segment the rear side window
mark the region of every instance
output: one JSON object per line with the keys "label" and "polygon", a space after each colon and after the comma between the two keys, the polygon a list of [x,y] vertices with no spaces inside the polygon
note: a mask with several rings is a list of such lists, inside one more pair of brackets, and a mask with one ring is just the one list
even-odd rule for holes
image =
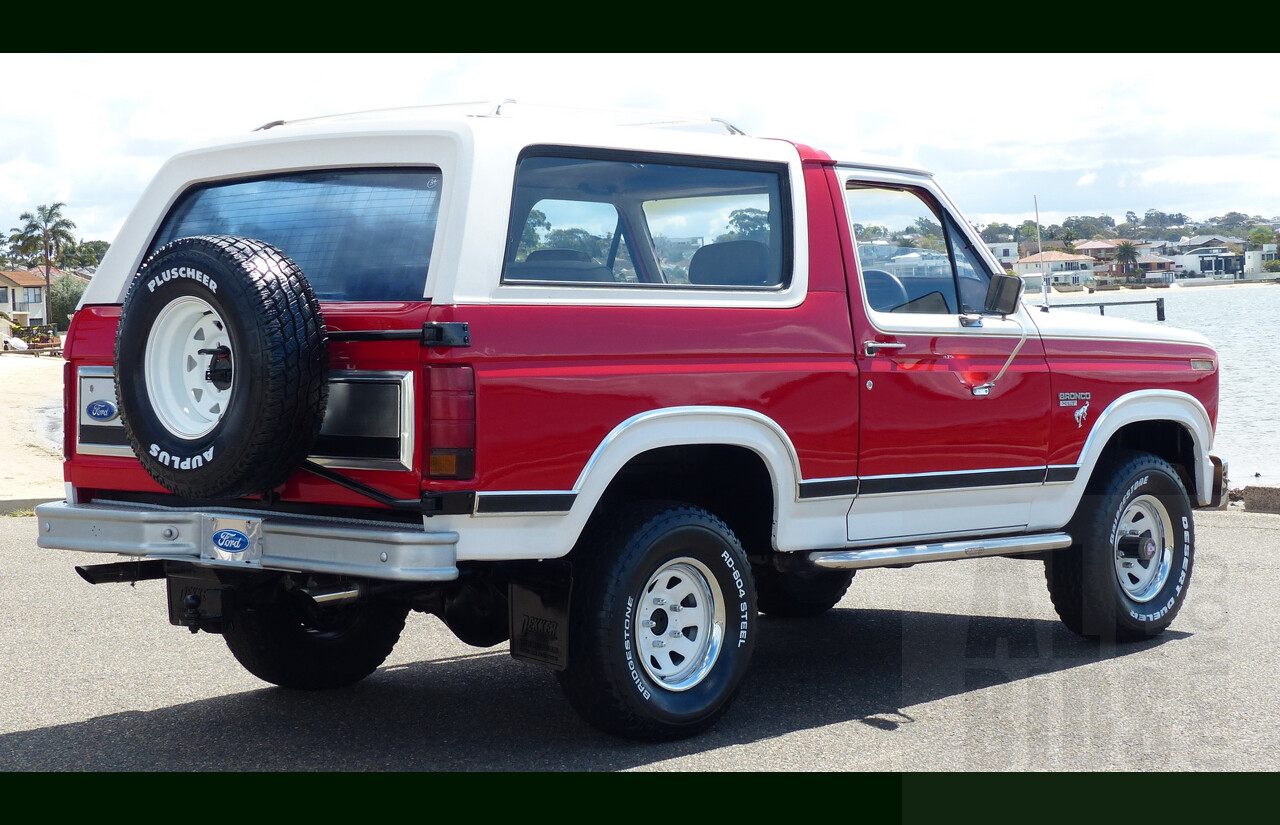
{"label": "rear side window", "polygon": [[255,238],[278,247],[299,265],[320,300],[349,301],[423,300],[440,205],[441,174],[436,168],[327,170],[213,184],[191,189],[180,198],[160,228],[151,251],[174,239],[196,235],[221,234]]}
{"label": "rear side window", "polygon": [[537,153],[523,158],[517,172],[503,274],[503,282],[600,286],[741,289],[777,289],[787,285],[790,273],[789,228],[784,169],[774,166],[664,157],[602,155],[587,157]]}

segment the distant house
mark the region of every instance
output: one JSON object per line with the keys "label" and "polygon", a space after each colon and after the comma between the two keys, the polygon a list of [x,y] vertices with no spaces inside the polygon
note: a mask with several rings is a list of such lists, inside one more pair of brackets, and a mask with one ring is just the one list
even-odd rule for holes
{"label": "distant house", "polygon": [[[1134,245],[1140,262],[1147,257],[1149,267],[1163,269],[1151,254],[1151,243],[1124,239],[1112,239],[1110,240],[1093,240],[1076,244],[1075,249],[1077,253],[1088,255],[1096,261],[1095,272],[1099,278],[1122,278],[1131,273],[1125,273],[1123,265],[1115,262],[1115,257],[1120,244],[1127,243]],[[1144,271],[1147,269],[1139,265],[1139,269]],[[1170,269],[1174,265],[1170,261]]]}
{"label": "distant house", "polygon": [[1250,251],[1245,252],[1245,274],[1260,274],[1265,272],[1264,266],[1267,262],[1277,260],[1277,244],[1264,244],[1260,250]]}
{"label": "distant house", "polygon": [[1034,240],[1024,241],[1019,245],[1019,255],[1023,258],[1036,254],[1043,250],[1045,252],[1053,250],[1069,252],[1070,248],[1067,242],[1061,240],[1045,239],[1041,242]]}
{"label": "distant house", "polygon": [[1185,254],[1192,253],[1197,250],[1211,247],[1236,246],[1243,247],[1248,243],[1243,239],[1234,236],[1220,235],[1200,235],[1183,239],[1178,245],[1178,249]]}
{"label": "distant house", "polygon": [[[44,289],[45,291],[44,271],[7,270],[0,272],[0,309],[8,314],[17,326],[37,326],[45,323]],[[56,269],[51,271],[51,281],[63,273]]]}
{"label": "distant house", "polygon": [[1047,275],[1050,284],[1081,285],[1093,279],[1095,260],[1088,255],[1067,253],[1056,249],[1018,259],[1013,265],[1013,271],[1027,283],[1028,288],[1034,289],[1040,286],[1043,278]]}
{"label": "distant house", "polygon": [[988,248],[998,260],[1005,270],[1012,271],[1014,262],[1019,258],[1018,244],[1013,241],[1004,241],[1000,242],[987,243]]}
{"label": "distant house", "polygon": [[1145,281],[1171,282],[1176,278],[1177,264],[1173,259],[1158,255],[1148,254],[1140,255],[1137,261],[1137,266]]}
{"label": "distant house", "polygon": [[1171,258],[1184,274],[1221,279],[1236,279],[1242,276],[1245,271],[1245,253],[1233,250],[1241,248],[1210,244],[1196,247],[1181,255],[1176,255]]}
{"label": "distant house", "polygon": [[1113,241],[1096,239],[1077,243],[1073,247],[1076,253],[1089,255],[1098,261],[1106,261],[1114,257],[1117,242]]}

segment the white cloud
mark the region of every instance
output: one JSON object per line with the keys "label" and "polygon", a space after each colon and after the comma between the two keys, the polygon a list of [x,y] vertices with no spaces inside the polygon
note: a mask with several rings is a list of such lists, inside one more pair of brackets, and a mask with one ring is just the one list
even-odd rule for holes
{"label": "white cloud", "polygon": [[[962,209],[994,215],[1016,215],[1038,193],[1042,202],[1072,202],[1072,214],[1120,214],[1152,208],[1208,216],[1232,210],[1280,214],[1280,107],[1245,84],[1222,83],[1223,77],[1272,77],[1280,64],[1275,55],[1219,55],[1211,72],[1180,73],[1174,95],[1166,75],[1150,71],[1148,55],[1108,55],[1106,60],[1050,61],[1037,55],[947,54],[487,54],[357,54],[31,55],[49,87],[68,90],[55,108],[42,109],[13,94],[0,100],[0,226],[12,226],[21,212],[61,199],[86,238],[113,238],[130,204],[165,158],[187,144],[248,131],[268,121],[366,109],[505,98],[586,106],[649,108],[724,118],[753,134],[796,140],[851,160],[870,154],[935,171],[945,187],[955,180],[974,206],[957,197]],[[1188,103],[1210,99],[1221,113],[1205,119],[1189,113]]]}
{"label": "white cloud", "polygon": [[1204,156],[1173,159],[1142,173],[1141,180],[1148,184],[1175,183],[1194,185],[1210,185],[1232,183],[1253,184],[1273,195],[1280,190],[1280,157],[1266,157],[1254,155],[1238,155],[1234,156]]}

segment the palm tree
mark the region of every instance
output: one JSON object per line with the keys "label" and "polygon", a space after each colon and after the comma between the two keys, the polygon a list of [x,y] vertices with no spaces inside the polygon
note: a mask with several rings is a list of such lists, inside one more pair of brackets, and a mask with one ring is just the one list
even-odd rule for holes
{"label": "palm tree", "polygon": [[14,229],[10,241],[18,254],[37,255],[43,263],[45,284],[44,295],[44,323],[50,323],[50,293],[52,265],[65,248],[73,248],[76,242],[70,231],[76,227],[74,223],[62,215],[63,202],[38,206],[35,214],[27,212],[19,216],[24,226]]}
{"label": "palm tree", "polygon": [[1130,266],[1137,263],[1139,255],[1136,245],[1130,241],[1121,241],[1116,245],[1116,249],[1114,257],[1115,262],[1123,264],[1123,270],[1127,281]]}

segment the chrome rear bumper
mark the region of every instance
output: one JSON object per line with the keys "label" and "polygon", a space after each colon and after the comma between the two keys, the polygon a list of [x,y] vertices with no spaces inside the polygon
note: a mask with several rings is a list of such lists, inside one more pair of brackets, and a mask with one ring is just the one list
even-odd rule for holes
{"label": "chrome rear bumper", "polygon": [[232,510],[194,510],[97,502],[73,505],[64,501],[37,506],[38,547],[83,552],[119,554],[133,558],[181,561],[204,567],[312,572],[393,581],[447,581],[457,578],[457,532],[430,532],[407,525]]}

